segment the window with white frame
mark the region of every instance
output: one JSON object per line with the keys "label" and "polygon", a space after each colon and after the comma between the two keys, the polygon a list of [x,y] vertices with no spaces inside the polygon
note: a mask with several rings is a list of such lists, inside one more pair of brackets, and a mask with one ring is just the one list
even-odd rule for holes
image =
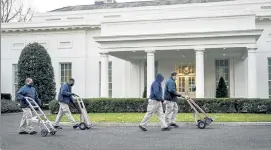
{"label": "window with white frame", "polygon": [[61,71],[60,69],[61,73],[61,84],[69,81],[69,80],[72,76],[72,63],[60,63]]}
{"label": "window with white frame", "polygon": [[16,98],[16,93],[18,89],[18,65],[17,64],[13,64],[12,66],[13,74],[12,72],[13,82],[13,98],[16,99],[15,96]]}
{"label": "window with white frame", "polygon": [[109,88],[109,96],[111,99],[112,95],[112,62],[110,61],[108,65],[108,79],[109,77],[108,82],[109,86],[108,84]]}
{"label": "window with white frame", "polygon": [[[109,92],[108,90],[109,93],[109,96],[111,99],[112,95],[112,63],[113,62],[109,61],[108,66],[108,86],[109,90],[108,88]],[[101,62],[99,62],[99,95],[101,98]]]}
{"label": "window with white frame", "polygon": [[218,85],[219,81],[221,77],[223,77],[225,82],[228,88],[229,86],[229,63],[228,59],[223,59],[225,60],[217,60],[215,61],[216,73],[216,88]]}
{"label": "window with white frame", "polygon": [[269,98],[271,98],[271,58],[268,58],[268,81],[269,89],[268,87],[269,91]]}

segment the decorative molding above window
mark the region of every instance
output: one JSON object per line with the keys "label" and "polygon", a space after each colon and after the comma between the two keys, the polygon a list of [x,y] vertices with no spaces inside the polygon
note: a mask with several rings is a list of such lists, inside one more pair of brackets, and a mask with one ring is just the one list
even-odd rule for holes
{"label": "decorative molding above window", "polygon": [[107,15],[109,16],[104,16],[104,18],[120,18],[122,16],[120,15]]}
{"label": "decorative molding above window", "polygon": [[84,19],[84,17],[67,17],[68,20],[73,20]]}
{"label": "decorative molding above window", "polygon": [[57,21],[62,19],[60,18],[52,18],[48,19],[44,19],[47,21]]}
{"label": "decorative molding above window", "polygon": [[45,48],[48,49],[49,45],[47,41],[37,41],[37,43],[41,45]]}
{"label": "decorative molding above window", "polygon": [[60,41],[58,44],[58,48],[61,49],[71,49],[72,47],[72,41]]}
{"label": "decorative molding above window", "polygon": [[25,47],[25,43],[23,42],[19,42],[17,43],[13,43],[12,46],[12,50],[21,50]]}

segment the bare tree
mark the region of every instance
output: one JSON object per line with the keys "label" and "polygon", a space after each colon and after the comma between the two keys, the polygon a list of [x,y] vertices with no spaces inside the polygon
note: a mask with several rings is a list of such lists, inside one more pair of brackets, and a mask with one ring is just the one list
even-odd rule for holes
{"label": "bare tree", "polygon": [[34,10],[30,7],[28,7],[24,5],[24,1],[20,0],[1,0],[1,23],[7,23],[14,20],[15,21],[21,22],[30,21],[33,16],[34,12]]}

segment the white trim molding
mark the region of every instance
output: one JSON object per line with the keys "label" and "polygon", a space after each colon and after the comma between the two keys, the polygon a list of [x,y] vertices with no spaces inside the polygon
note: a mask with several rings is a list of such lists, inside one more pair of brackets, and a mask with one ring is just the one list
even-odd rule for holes
{"label": "white trim molding", "polygon": [[179,33],[157,34],[134,35],[108,36],[97,36],[93,39],[100,44],[100,48],[104,51],[112,52],[117,51],[132,51],[152,49],[159,50],[187,49],[201,48],[205,49],[210,48],[219,48],[242,47],[246,47],[249,45],[254,45],[261,35],[263,31],[262,29],[249,29],[245,30],[237,30],[223,31],[201,32]]}

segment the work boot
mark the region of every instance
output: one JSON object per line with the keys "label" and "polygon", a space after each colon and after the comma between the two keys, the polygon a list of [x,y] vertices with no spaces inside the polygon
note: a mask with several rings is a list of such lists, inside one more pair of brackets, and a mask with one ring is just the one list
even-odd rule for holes
{"label": "work boot", "polygon": [[24,131],[20,131],[19,134],[28,134],[28,132]]}
{"label": "work boot", "polygon": [[35,131],[33,131],[28,134],[32,135],[37,134],[37,132]]}
{"label": "work boot", "polygon": [[80,126],[77,124],[72,127],[75,129],[79,127]]}
{"label": "work boot", "polygon": [[147,131],[147,129],[143,127],[140,125],[139,124],[139,128],[143,131]]}
{"label": "work boot", "polygon": [[167,126],[169,127],[163,128],[162,127],[161,131],[170,131],[171,129],[171,127]]}
{"label": "work boot", "polygon": [[169,126],[176,128],[180,127],[175,123],[170,123]]}

